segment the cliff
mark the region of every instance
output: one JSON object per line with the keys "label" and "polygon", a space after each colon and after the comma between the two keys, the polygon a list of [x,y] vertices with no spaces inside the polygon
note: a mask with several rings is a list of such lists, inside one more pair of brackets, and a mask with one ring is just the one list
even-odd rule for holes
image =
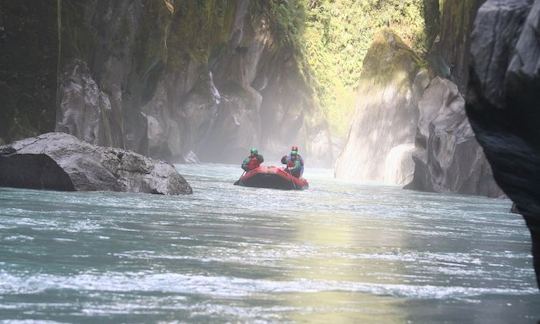
{"label": "cliff", "polygon": [[468,69],[470,41],[470,35],[475,17],[479,7],[485,0],[463,0],[461,1],[444,1],[440,9],[440,24],[438,28],[438,34],[435,38],[430,50],[428,54],[428,58],[435,72],[440,76],[449,79],[458,86],[460,92],[465,92],[468,79]]}
{"label": "cliff", "polygon": [[424,70],[422,74],[421,60],[398,36],[388,29],[377,35],[364,60],[363,69],[359,85],[356,111],[344,150],[338,158],[335,171],[336,177],[352,179],[363,181],[375,181],[396,184],[404,184],[410,181],[413,169],[411,155],[414,149],[414,143],[418,113],[418,97],[422,93],[427,77]]}
{"label": "cliff", "polygon": [[62,1],[62,73],[56,130],[67,132],[94,144],[127,148],[145,154],[173,161],[181,161],[192,151],[203,161],[224,162],[238,162],[251,146],[258,146],[266,154],[277,156],[294,143],[302,147],[307,158],[327,163],[332,160],[329,132],[314,100],[314,94],[300,57],[292,42],[287,42],[277,16],[273,14],[272,6],[288,4],[257,3],[244,0],[195,2],[191,1]]}
{"label": "cliff", "polygon": [[[410,60],[415,62],[411,70],[401,66],[398,51],[388,55],[378,50],[384,42],[390,49],[393,41],[375,39],[365,59],[359,88],[356,112],[345,147],[336,164],[336,176],[365,181],[377,181],[391,184],[404,185],[408,189],[437,192],[449,192],[500,197],[502,193],[493,179],[489,164],[476,140],[465,113],[465,102],[460,88],[466,87],[467,77],[466,68],[468,60],[469,32],[480,1],[445,2],[439,11],[439,2],[426,0],[424,7],[427,45],[432,49],[423,57],[408,50]],[[402,43],[399,48],[407,48]]]}
{"label": "cliff", "polygon": [[498,197],[502,196],[502,192],[495,183],[490,167],[481,148],[477,142],[465,112],[465,101],[456,84],[447,79],[435,77],[430,83],[421,97],[418,106],[420,113],[415,144],[415,152],[413,156],[414,170],[412,181],[404,187],[408,189],[436,192],[447,192]]}
{"label": "cliff", "polygon": [[471,49],[470,78],[467,95],[467,113],[478,140],[482,146],[491,165],[497,182],[508,196],[516,203],[517,209],[524,217],[532,236],[534,265],[540,287],[540,113],[540,45],[538,41],[538,34],[540,18],[540,2],[524,0],[503,1],[499,0],[488,0],[479,10],[472,35]]}
{"label": "cliff", "polygon": [[58,48],[57,17],[57,6],[55,0],[34,1],[28,0],[19,1],[0,1],[0,96],[2,100],[0,104],[0,143],[9,142],[23,137],[36,135],[54,129],[56,100]]}
{"label": "cliff", "polygon": [[499,197],[504,195],[493,179],[492,172],[481,148],[478,144],[465,113],[465,102],[463,93],[468,81],[468,66],[470,42],[470,33],[477,10],[483,0],[469,0],[467,1],[445,1],[441,8],[440,25],[437,29],[438,34],[434,39],[431,50],[427,55],[431,70],[437,77],[433,79],[420,100],[421,117],[419,121],[416,142],[417,149],[413,158],[415,166],[413,180],[404,188],[416,190],[439,192],[448,192]]}
{"label": "cliff", "polygon": [[318,103],[308,68],[296,38],[302,27],[302,7],[296,2],[261,2],[245,0],[211,0],[202,2],[174,0],[135,1],[75,0],[42,1],[38,4],[26,0],[21,2],[8,2],[1,6],[1,40],[10,50],[0,54],[3,76],[0,90],[9,100],[2,111],[0,139],[8,141],[53,130],[69,133],[92,144],[122,148],[174,162],[184,161],[186,156],[196,154],[202,161],[225,162],[239,162],[250,146],[257,146],[265,154],[278,157],[293,144],[300,146],[309,163],[328,164],[333,160],[329,130]]}

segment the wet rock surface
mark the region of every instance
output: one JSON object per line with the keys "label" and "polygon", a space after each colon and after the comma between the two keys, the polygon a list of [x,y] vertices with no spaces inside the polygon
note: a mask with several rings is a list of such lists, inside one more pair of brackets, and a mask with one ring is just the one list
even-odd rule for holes
{"label": "wet rock surface", "polygon": [[455,84],[448,80],[436,77],[431,82],[419,102],[419,108],[420,114],[416,139],[417,150],[413,156],[415,167],[413,181],[404,187],[408,189],[438,192],[452,192],[466,194],[476,194],[494,197],[498,197],[503,195],[494,180],[488,163],[481,148],[474,137],[474,134],[465,114],[465,101]]}
{"label": "wet rock surface", "polygon": [[[417,103],[428,77],[421,71],[420,58],[393,33],[388,30],[378,35],[366,56],[359,86],[356,111],[345,147],[337,161],[335,171],[336,177],[365,181],[383,181],[393,184],[406,184],[411,177],[402,175],[412,174],[413,167],[412,163],[402,163],[403,160],[411,159],[412,151],[399,149],[403,145],[414,144],[418,114]],[[409,155],[405,156],[393,157],[399,152]],[[390,157],[391,161],[386,161]]]}
{"label": "wet rock surface", "polygon": [[187,194],[192,193],[192,189],[182,176],[170,164],[148,158],[133,152],[119,149],[94,146],[65,133],[47,133],[37,137],[29,138],[0,147],[0,186],[23,188],[60,190],[67,191],[113,191],[147,193],[170,195]]}
{"label": "wet rock surface", "polygon": [[540,285],[540,44],[538,40],[538,30],[540,30],[540,2],[524,0],[488,0],[479,10],[472,35],[471,52],[471,73],[467,96],[467,113],[479,143],[481,144],[492,167],[496,181],[504,191],[516,203],[516,208],[524,217],[531,232],[533,247],[534,264]]}
{"label": "wet rock surface", "polygon": [[504,195],[493,179],[490,168],[481,148],[476,141],[465,112],[465,101],[456,84],[449,80],[441,77],[433,77],[431,73],[421,67],[423,63],[412,51],[388,30],[376,39],[366,58],[359,90],[357,109],[346,145],[336,164],[336,177],[366,181],[377,181],[391,184],[404,185],[408,189],[436,192],[449,192],[497,197]]}

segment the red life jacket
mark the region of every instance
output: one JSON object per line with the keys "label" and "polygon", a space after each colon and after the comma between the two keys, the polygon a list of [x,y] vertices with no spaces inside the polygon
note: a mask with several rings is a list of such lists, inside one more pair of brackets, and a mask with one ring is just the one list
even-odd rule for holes
{"label": "red life jacket", "polygon": [[248,170],[252,170],[260,166],[261,162],[260,164],[258,157],[257,159],[257,156],[251,157],[247,165]]}

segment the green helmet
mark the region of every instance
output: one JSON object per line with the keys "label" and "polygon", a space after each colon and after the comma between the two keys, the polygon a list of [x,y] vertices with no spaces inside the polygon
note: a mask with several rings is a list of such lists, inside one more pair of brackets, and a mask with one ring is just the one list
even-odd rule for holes
{"label": "green helmet", "polygon": [[251,148],[250,151],[251,154],[258,154],[258,150],[255,148]]}

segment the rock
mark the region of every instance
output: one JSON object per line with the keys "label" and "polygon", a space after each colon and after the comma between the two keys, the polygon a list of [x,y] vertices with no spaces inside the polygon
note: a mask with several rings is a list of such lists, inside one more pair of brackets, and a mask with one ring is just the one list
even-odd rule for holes
{"label": "rock", "polygon": [[[121,140],[120,125],[114,125],[112,121],[112,109],[110,99],[104,92],[100,90],[96,82],[92,77],[86,63],[79,60],[75,60],[65,67],[66,70],[62,80],[60,99],[57,116],[58,116],[56,130],[60,132],[71,134],[89,143],[102,146],[112,146],[121,145]],[[118,139],[115,142],[112,138]]]}
{"label": "rock", "polygon": [[[335,171],[337,177],[365,181],[385,181],[391,184],[401,184],[405,177],[396,175],[412,174],[413,163],[386,163],[391,151],[412,154],[412,149],[401,150],[402,145],[414,145],[418,116],[418,99],[423,90],[427,76],[421,69],[421,62],[418,56],[410,49],[393,33],[388,30],[378,34],[366,56],[358,90],[358,99],[355,114],[345,148],[340,155],[336,164]],[[412,169],[406,170],[386,170],[386,166],[391,167],[407,167]],[[402,155],[399,160],[403,161],[408,158]]]}
{"label": "rock", "polygon": [[414,144],[401,144],[391,149],[385,161],[385,166],[384,183],[394,183],[400,185],[407,184],[412,180],[414,173],[414,163],[412,158],[410,157],[414,155],[416,148]]}
{"label": "rock", "polygon": [[167,195],[192,194],[192,189],[182,176],[176,171],[172,165],[145,157],[136,153],[119,149],[95,146],[82,141],[71,135],[63,133],[47,133],[37,137],[24,139],[5,146],[0,146],[0,186],[24,188],[72,191],[115,191],[162,194]]}
{"label": "rock", "polygon": [[184,163],[191,164],[199,164],[200,162],[200,161],[196,154],[192,151],[189,151],[184,157]]}
{"label": "rock", "polygon": [[61,29],[62,49],[60,64],[60,107],[57,118],[57,130],[68,132],[90,143],[127,149],[168,161],[182,162],[185,155],[192,151],[204,162],[240,162],[251,145],[269,154],[281,155],[293,142],[303,148],[307,159],[321,159],[328,167],[333,160],[330,141],[321,141],[320,132],[329,137],[328,128],[316,102],[312,85],[306,78],[292,44],[284,44],[274,29],[269,27],[277,24],[275,15],[257,12],[264,9],[264,1],[257,5],[248,0],[207,0],[203,6],[191,1],[164,1],[120,0],[113,2],[89,0],[79,4],[68,1],[61,6]]}
{"label": "rock", "polygon": [[[469,52],[470,41],[469,37],[476,13],[479,7],[485,0],[461,0],[459,1],[436,1],[441,3],[440,12],[441,12],[440,21],[439,34],[428,55],[432,67],[437,73],[440,76],[450,80],[458,86],[459,90],[463,93],[466,89],[468,78],[468,62],[470,57]],[[426,2],[432,2],[435,0],[423,0]]]}
{"label": "rock", "polygon": [[359,89],[359,101],[347,143],[336,165],[336,177],[366,181],[383,181],[390,184],[404,185],[406,189],[436,192],[447,192],[498,197],[504,195],[493,179],[492,173],[481,148],[476,141],[465,112],[465,102],[456,84],[447,79],[436,77],[430,80],[430,75],[421,68],[419,59],[390,33],[386,33],[376,41],[366,57]]}
{"label": "rock", "polygon": [[330,135],[326,127],[319,131],[319,133],[314,132],[314,136],[312,141],[309,145],[309,150],[311,153],[311,158],[309,158],[308,163],[310,167],[326,167],[332,163],[334,159],[334,157],[338,155],[340,150],[339,146],[333,142],[333,140]]}
{"label": "rock", "polygon": [[540,100],[540,44],[538,40],[538,30],[540,30],[540,1],[520,0],[489,0],[479,9],[471,39],[471,49],[470,80],[468,88],[466,110],[477,139],[482,146],[491,165],[497,182],[504,191],[515,203],[519,211],[524,217],[531,234],[533,246],[532,250],[537,278],[540,287]]}
{"label": "rock", "polygon": [[19,1],[0,1],[0,95],[2,99],[0,111],[0,135],[7,143],[23,138],[54,130],[55,124],[58,53],[58,1],[46,0],[37,2],[29,0]]}
{"label": "rock", "polygon": [[481,148],[476,141],[472,130],[465,114],[465,102],[456,85],[448,80],[436,77],[425,91],[419,103],[420,114],[416,139],[416,145],[418,149],[414,156],[414,176],[412,180],[405,188],[414,190],[483,195],[493,197],[499,197],[503,195],[493,179],[491,171]]}

